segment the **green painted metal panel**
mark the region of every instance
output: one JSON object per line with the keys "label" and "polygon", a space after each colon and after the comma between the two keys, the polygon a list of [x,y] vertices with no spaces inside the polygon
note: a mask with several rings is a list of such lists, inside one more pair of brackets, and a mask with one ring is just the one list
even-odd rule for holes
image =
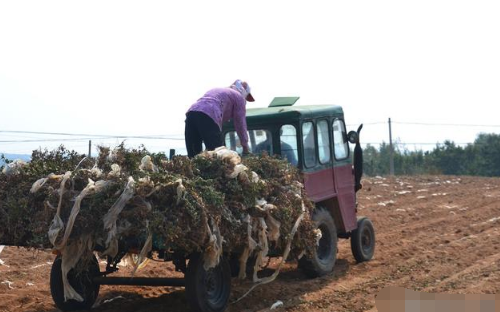
{"label": "green painted metal panel", "polygon": [[343,117],[343,111],[342,107],[334,105],[309,105],[307,106],[286,106],[262,108],[253,108],[247,109],[246,116],[247,114],[247,123],[278,123],[291,122],[303,119],[307,119],[323,117]]}
{"label": "green painted metal panel", "polygon": [[269,105],[269,107],[273,107],[290,106],[294,105],[296,102],[300,97],[275,97]]}
{"label": "green painted metal panel", "polygon": [[[323,117],[334,117],[343,118],[343,110],[341,106],[331,105],[309,105],[307,106],[289,106],[260,108],[253,108],[247,109],[246,117],[249,128],[253,125],[278,125],[286,123],[296,123],[306,119],[313,119]],[[234,126],[231,120],[223,124],[223,131],[234,130]]]}

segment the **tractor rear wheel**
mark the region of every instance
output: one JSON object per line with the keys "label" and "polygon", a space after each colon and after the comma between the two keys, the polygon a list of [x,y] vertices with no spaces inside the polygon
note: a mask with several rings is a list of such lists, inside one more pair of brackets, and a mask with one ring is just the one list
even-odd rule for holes
{"label": "tractor rear wheel", "polygon": [[186,295],[189,303],[193,311],[200,312],[219,312],[224,311],[227,307],[229,299],[231,287],[231,271],[230,266],[226,258],[222,257],[218,265],[212,269],[205,270],[203,264],[203,256],[198,253],[191,256],[187,268],[185,277],[186,281]]}
{"label": "tractor rear wheel", "polygon": [[332,272],[336,261],[337,253],[337,231],[334,220],[329,212],[324,209],[320,208],[315,210],[312,219],[316,223],[316,228],[321,231],[321,236],[315,249],[313,250],[311,255],[304,255],[299,261],[299,268],[309,277],[313,278],[325,275]]}
{"label": "tractor rear wheel", "polygon": [[357,229],[352,232],[351,237],[351,249],[354,257],[358,263],[367,261],[371,260],[374,254],[375,246],[375,233],[373,225],[370,219],[366,217],[359,217],[357,223]]}
{"label": "tractor rear wheel", "polygon": [[67,276],[69,283],[74,289],[83,298],[82,302],[71,299],[65,302],[64,295],[64,290],[62,278],[62,272],[61,268],[62,262],[62,258],[58,255],[52,265],[50,276],[50,286],[51,294],[55,304],[60,310],[64,311],[87,310],[91,308],[98,296],[100,285],[93,282],[93,278],[98,276],[100,271],[98,263],[95,256],[89,261],[87,266],[80,271],[74,268],[69,271]]}

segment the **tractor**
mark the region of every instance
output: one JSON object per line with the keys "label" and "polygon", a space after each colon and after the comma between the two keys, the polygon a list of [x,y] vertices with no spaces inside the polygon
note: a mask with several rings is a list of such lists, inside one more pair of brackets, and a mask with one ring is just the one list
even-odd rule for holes
{"label": "tractor", "polygon": [[[370,218],[357,216],[356,192],[362,188],[361,181],[363,161],[359,138],[362,125],[356,130],[347,133],[342,107],[333,105],[319,105],[293,106],[300,97],[275,97],[267,108],[247,109],[247,121],[249,148],[252,153],[267,153],[271,155],[280,155],[302,171],[304,179],[304,186],[309,197],[317,206],[312,217],[322,234],[315,254],[311,257],[302,257],[299,261],[299,267],[310,277],[321,276],[332,272],[336,259],[338,238],[350,239],[352,252],[357,262],[369,261],[373,256],[375,247],[375,231]],[[227,122],[223,127],[224,142],[227,147],[241,153],[242,149],[232,122]],[[355,144],[353,156],[348,143]]]}

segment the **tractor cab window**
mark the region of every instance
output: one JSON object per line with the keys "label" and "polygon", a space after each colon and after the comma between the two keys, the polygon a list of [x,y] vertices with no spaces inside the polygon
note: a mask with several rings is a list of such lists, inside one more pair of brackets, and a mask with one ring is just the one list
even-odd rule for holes
{"label": "tractor cab window", "polygon": [[317,140],[319,160],[321,164],[326,164],[330,162],[330,143],[329,136],[328,121],[326,120],[322,120],[318,122],[317,123]]}
{"label": "tractor cab window", "polygon": [[287,159],[293,166],[297,166],[298,160],[297,137],[297,131],[294,125],[283,125],[280,129],[280,136],[281,154],[282,158]]}
{"label": "tractor cab window", "polygon": [[345,126],[343,121],[339,119],[335,119],[333,123],[333,133],[334,149],[335,159],[339,160],[347,158],[348,154],[348,145],[346,140],[345,139],[346,137]]}
{"label": "tractor cab window", "polygon": [[[266,151],[270,155],[274,154],[273,153],[271,132],[267,130],[263,129],[258,129],[254,130],[250,130],[247,132],[249,140],[249,150],[253,153],[257,154]],[[235,131],[228,131],[225,136],[225,146],[230,149],[237,151],[240,155],[243,150],[238,136]]]}
{"label": "tractor cab window", "polygon": [[304,162],[306,167],[311,167],[315,166],[316,162],[315,142],[314,133],[314,128],[312,122],[304,122],[302,125],[302,137],[304,149]]}
{"label": "tractor cab window", "polygon": [[251,152],[256,154],[260,154],[266,151],[269,156],[273,154],[272,140],[272,136],[270,131],[266,130],[250,130],[249,133],[249,145]]}

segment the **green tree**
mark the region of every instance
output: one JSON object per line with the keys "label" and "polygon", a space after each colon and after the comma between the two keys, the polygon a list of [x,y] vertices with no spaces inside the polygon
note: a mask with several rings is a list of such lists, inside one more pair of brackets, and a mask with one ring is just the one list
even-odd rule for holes
{"label": "green tree", "polygon": [[[473,145],[468,150],[468,158],[469,164],[468,173],[471,174],[483,176],[500,176],[500,134],[485,134],[483,133],[478,135]],[[471,157],[472,154],[475,157]]]}
{"label": "green tree", "polygon": [[[500,134],[487,134],[481,133],[473,143],[463,147],[457,145],[452,141],[447,140],[443,144],[439,144],[431,151],[410,151],[406,149],[397,141],[394,145],[394,166],[396,175],[431,174],[464,175],[495,176],[500,176]],[[377,148],[368,144],[364,149],[364,170],[365,174],[370,176],[379,175],[385,175],[389,174],[390,151],[390,146],[384,142]]]}

